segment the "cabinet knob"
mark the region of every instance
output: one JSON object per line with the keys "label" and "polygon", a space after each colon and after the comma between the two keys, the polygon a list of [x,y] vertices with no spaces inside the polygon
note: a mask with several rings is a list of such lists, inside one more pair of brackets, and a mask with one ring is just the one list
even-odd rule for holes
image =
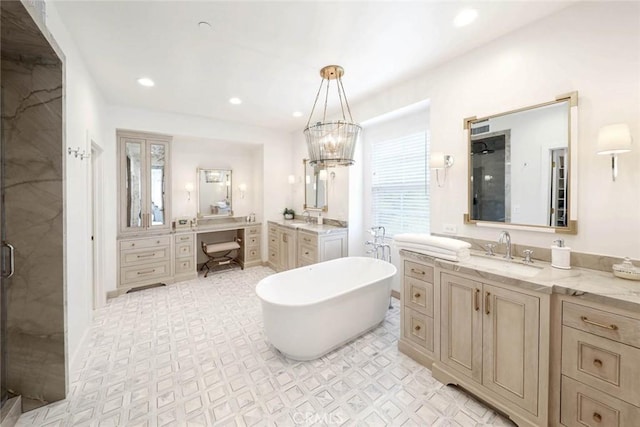
{"label": "cabinet knob", "polygon": [[414,328],[415,331],[420,331],[421,329],[422,328],[418,325],[417,324]]}
{"label": "cabinet knob", "polygon": [[414,294],[414,298],[420,298],[421,296],[421,295],[419,292]]}
{"label": "cabinet knob", "polygon": [[593,420],[596,422],[600,423],[602,421],[602,417],[599,413],[595,412],[593,414]]}
{"label": "cabinet knob", "polygon": [[594,359],[593,361],[593,365],[599,368],[603,366],[603,364],[601,360],[599,359]]}

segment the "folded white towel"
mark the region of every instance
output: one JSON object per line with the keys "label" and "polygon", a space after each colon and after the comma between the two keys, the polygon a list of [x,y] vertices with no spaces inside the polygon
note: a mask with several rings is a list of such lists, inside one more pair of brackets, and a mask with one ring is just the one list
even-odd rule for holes
{"label": "folded white towel", "polygon": [[438,258],[457,262],[463,260],[468,260],[470,257],[470,252],[468,248],[464,248],[457,251],[449,251],[441,249],[437,251],[426,249],[426,245],[415,244],[403,242],[393,242],[399,251],[403,249]]}
{"label": "folded white towel", "polygon": [[434,248],[439,248],[454,251],[462,249],[470,249],[471,244],[460,240],[444,237],[434,236],[424,233],[404,233],[402,234],[398,234],[394,236],[394,241],[403,242],[419,245],[425,245]]}

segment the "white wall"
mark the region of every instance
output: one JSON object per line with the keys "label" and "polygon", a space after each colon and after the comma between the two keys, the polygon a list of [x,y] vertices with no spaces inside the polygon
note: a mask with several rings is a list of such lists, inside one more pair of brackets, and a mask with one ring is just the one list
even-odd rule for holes
{"label": "white wall", "polygon": [[[467,210],[467,143],[462,119],[472,116],[480,117],[552,100],[558,95],[574,91],[579,91],[578,146],[578,235],[563,236],[574,251],[640,258],[640,202],[640,118],[640,4],[628,2],[590,2],[577,4],[451,61],[422,75],[352,106],[355,115],[362,121],[425,99],[431,99],[431,149],[455,155],[455,162],[443,189],[431,182],[431,232],[441,232],[444,223],[456,224],[460,235],[495,240],[499,230],[482,228],[463,224],[463,215]],[[633,152],[620,156],[620,173],[615,184],[610,177],[610,159],[596,154],[596,140],[598,129],[603,125],[616,122],[628,122],[635,140]],[[514,230],[511,234],[514,243],[548,247],[556,236],[538,232]]]}
{"label": "white wall", "polygon": [[[172,178],[172,217],[195,217],[197,213],[197,180],[196,168],[213,169],[227,169],[232,170],[232,199],[234,216],[246,216],[253,212],[262,219],[262,199],[263,183],[261,179],[260,170],[255,169],[256,157],[258,162],[262,163],[262,146],[256,145],[233,143],[212,139],[194,138],[176,135],[173,139],[171,150]],[[185,188],[187,181],[195,185],[189,201]],[[243,199],[238,188],[241,183],[247,184],[247,190]]]}
{"label": "white wall", "polygon": [[[90,189],[87,185],[91,163],[90,159],[81,160],[67,154],[65,149],[65,203],[66,225],[66,289],[67,363],[70,367],[78,355],[80,345],[89,328],[92,317],[93,299],[91,243],[90,198]],[[115,157],[113,144],[104,137],[104,126],[105,104],[102,96],[87,69],[73,41],[63,25],[55,8],[55,3],[47,2],[47,26],[65,55],[65,129],[66,147],[80,148],[80,151],[91,152],[90,137],[102,148],[104,157]],[[113,273],[105,269],[105,280],[113,280]],[[107,183],[104,191],[113,190],[113,186]],[[95,242],[104,246],[107,242]]]}

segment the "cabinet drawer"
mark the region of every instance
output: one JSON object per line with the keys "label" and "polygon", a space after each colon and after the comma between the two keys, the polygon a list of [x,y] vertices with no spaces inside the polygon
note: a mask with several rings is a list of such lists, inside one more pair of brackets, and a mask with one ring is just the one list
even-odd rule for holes
{"label": "cabinet drawer", "polygon": [[640,320],[631,318],[624,316],[611,313],[582,305],[566,302],[563,303],[563,325],[565,325],[626,344],[640,348]]}
{"label": "cabinet drawer", "polygon": [[193,244],[192,242],[188,242],[186,243],[177,243],[175,247],[175,254],[176,258],[192,257],[193,253]]}
{"label": "cabinet drawer", "polygon": [[405,306],[429,316],[433,318],[433,285],[424,281],[413,278],[409,276],[405,276],[404,281],[404,304]]}
{"label": "cabinet drawer", "polygon": [[258,236],[247,236],[245,242],[247,247],[252,247],[259,246],[260,244],[260,237]]}
{"label": "cabinet drawer", "polygon": [[182,259],[176,259],[175,262],[175,274],[177,275],[194,272],[195,268],[193,258],[186,258]]}
{"label": "cabinet drawer", "polygon": [[278,236],[276,235],[270,235],[269,238],[269,246],[272,247],[277,247],[279,242],[278,241]]}
{"label": "cabinet drawer", "polygon": [[120,262],[122,267],[126,267],[134,265],[147,264],[151,262],[156,262],[170,259],[170,250],[169,246],[150,249],[141,249],[125,250],[121,251]]}
{"label": "cabinet drawer", "polygon": [[174,236],[174,240],[176,244],[185,243],[191,243],[195,240],[193,234],[179,234]]}
{"label": "cabinet drawer", "polygon": [[561,403],[561,423],[568,427],[623,427],[636,425],[640,415],[640,409],[600,392],[563,375],[562,380]]}
{"label": "cabinet drawer", "polygon": [[640,406],[640,366],[638,362],[640,358],[640,349],[623,344],[565,326],[562,333],[562,373],[590,386],[615,396],[633,405]]}
{"label": "cabinet drawer", "polygon": [[317,262],[317,251],[316,247],[314,247],[307,245],[300,245],[298,253],[299,261],[299,265],[307,265],[312,264]]}
{"label": "cabinet drawer", "polygon": [[121,283],[126,284],[138,282],[148,282],[153,279],[161,279],[170,276],[170,266],[169,261],[161,263],[155,263],[147,265],[136,266],[121,268]]}
{"label": "cabinet drawer", "polygon": [[276,234],[277,234],[278,228],[276,225],[269,225],[268,227],[268,231],[269,235]]}
{"label": "cabinet drawer", "polygon": [[299,242],[301,245],[305,245],[313,247],[317,247],[318,241],[318,237],[316,236],[318,235],[301,232],[299,232]]}
{"label": "cabinet drawer", "polygon": [[245,230],[246,235],[249,236],[259,235],[260,233],[260,226],[253,226],[249,227],[246,227]]}
{"label": "cabinet drawer", "polygon": [[246,261],[252,261],[259,260],[261,257],[259,248],[248,248],[246,251]]}
{"label": "cabinet drawer", "polygon": [[126,240],[120,241],[120,249],[134,249],[149,248],[161,246],[170,245],[171,241],[171,236],[162,236],[158,237],[131,240]]}
{"label": "cabinet drawer", "polygon": [[278,251],[271,248],[269,248],[269,254],[268,261],[274,265],[278,265],[279,263],[279,256]]}
{"label": "cabinet drawer", "polygon": [[404,327],[403,336],[407,339],[429,351],[433,351],[433,319],[423,314],[406,307],[404,307]]}
{"label": "cabinet drawer", "polygon": [[433,283],[433,267],[417,263],[410,261],[405,261],[404,266],[404,275],[420,280],[431,283]]}

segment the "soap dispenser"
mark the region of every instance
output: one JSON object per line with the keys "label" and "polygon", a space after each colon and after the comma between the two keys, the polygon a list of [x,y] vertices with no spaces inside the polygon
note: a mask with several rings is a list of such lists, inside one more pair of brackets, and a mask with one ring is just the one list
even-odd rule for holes
{"label": "soap dispenser", "polygon": [[551,265],[556,268],[563,269],[570,269],[570,248],[565,246],[563,239],[559,239],[552,242],[555,244],[551,246]]}

